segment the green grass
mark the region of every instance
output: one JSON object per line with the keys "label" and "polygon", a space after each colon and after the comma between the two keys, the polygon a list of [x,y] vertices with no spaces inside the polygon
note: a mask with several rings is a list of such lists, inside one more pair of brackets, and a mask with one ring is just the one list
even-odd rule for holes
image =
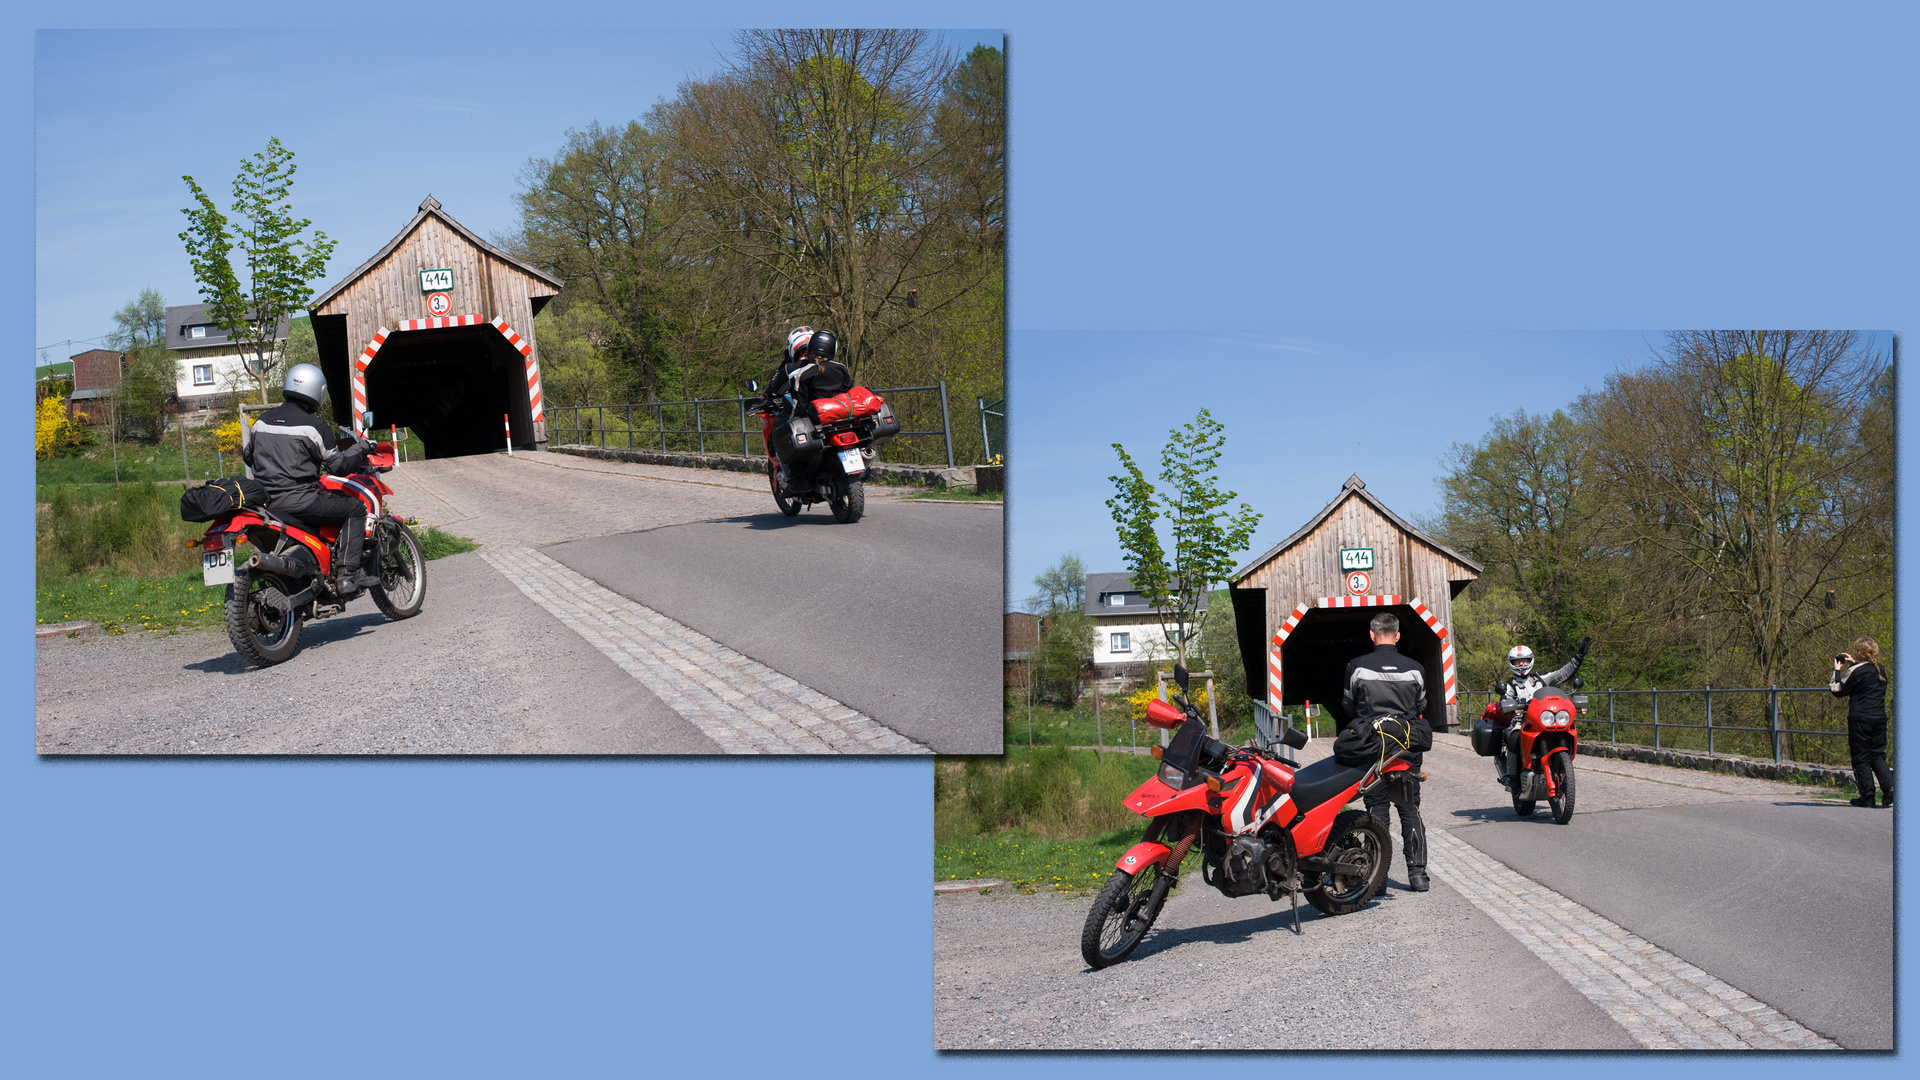
{"label": "green grass", "polygon": [[218,626],[222,617],[224,588],[203,586],[201,570],[197,568],[165,577],[151,578],[131,577],[110,569],[93,571],[74,580],[43,584],[38,588],[36,622],[43,625],[85,620],[97,623],[107,632],[116,634],[134,630],[165,631],[198,626]]}
{"label": "green grass", "polygon": [[934,859],[936,881],[1001,877],[1022,894],[1046,891],[1085,893],[1097,890],[1114,872],[1117,861],[1142,836],[1142,828],[1117,829],[1085,840],[1050,841],[1012,830],[990,837],[935,846]]}
{"label": "green grass", "polygon": [[[187,430],[187,461],[183,463],[179,431],[173,428],[157,441],[124,440],[118,443],[118,475],[120,483],[182,483],[190,475],[195,482],[223,475],[244,475],[244,468],[236,453],[217,457],[213,424]],[[115,446],[107,440],[104,429],[96,429],[92,441],[75,453],[36,462],[37,482],[42,485],[63,484],[111,484],[115,482]],[[404,442],[407,462],[423,460],[427,454],[422,439],[411,434]],[[384,431],[372,433],[377,438],[384,437]]]}
{"label": "green grass", "polygon": [[416,533],[416,538],[421,546],[423,558],[432,560],[476,550],[480,546],[478,542],[448,533],[436,527],[431,527]]}

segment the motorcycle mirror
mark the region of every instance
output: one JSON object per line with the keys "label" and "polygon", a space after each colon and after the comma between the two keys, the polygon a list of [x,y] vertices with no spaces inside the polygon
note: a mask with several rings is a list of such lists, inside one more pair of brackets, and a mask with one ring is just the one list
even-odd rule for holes
{"label": "motorcycle mirror", "polygon": [[1295,749],[1301,749],[1308,743],[1308,737],[1305,732],[1289,726],[1285,731],[1281,741],[1288,747]]}
{"label": "motorcycle mirror", "polygon": [[362,412],[362,425],[364,429],[371,430],[377,426],[374,418],[374,414],[372,410],[367,410]]}
{"label": "motorcycle mirror", "polygon": [[1176,664],[1173,670],[1174,679],[1183,691],[1189,688],[1189,674],[1186,668],[1182,665]]}
{"label": "motorcycle mirror", "polygon": [[1569,680],[1569,684],[1572,689],[1577,690],[1582,689],[1584,685],[1583,679],[1576,675]]}
{"label": "motorcycle mirror", "polygon": [[758,393],[760,389],[756,379],[748,379],[745,385],[749,393]]}

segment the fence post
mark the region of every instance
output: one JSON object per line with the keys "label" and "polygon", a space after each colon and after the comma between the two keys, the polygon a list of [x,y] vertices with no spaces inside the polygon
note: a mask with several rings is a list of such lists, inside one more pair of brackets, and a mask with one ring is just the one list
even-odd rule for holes
{"label": "fence post", "polygon": [[1656,750],[1661,748],[1658,707],[1658,690],[1656,686],[1652,691],[1652,715]]}
{"label": "fence post", "polygon": [[697,453],[705,454],[704,445],[704,432],[700,408],[700,400],[694,399],[693,404],[695,416],[697,444]]}
{"label": "fence post", "polygon": [[632,403],[628,403],[624,406],[626,426],[627,430],[626,435],[626,448],[630,450],[635,449],[633,439],[632,417],[631,413]]}
{"label": "fence post", "polygon": [[748,448],[748,435],[746,401],[742,400],[737,403],[740,413],[741,434],[742,442],[742,457],[751,457]]}
{"label": "fence post", "polygon": [[1779,687],[1770,685],[1770,723],[1774,762],[1779,763],[1782,759],[1782,751],[1780,735],[1779,706]]}
{"label": "fence post", "polygon": [[1709,683],[1705,688],[1705,714],[1707,733],[1707,748],[1710,756],[1714,755],[1714,737],[1711,706],[1711,687]]}
{"label": "fence post", "polygon": [[1611,741],[1617,744],[1618,740],[1614,706],[1615,698],[1615,691],[1609,688],[1608,695],[1610,737]]}
{"label": "fence post", "polygon": [[990,463],[992,459],[987,421],[987,412],[984,397],[976,397],[983,438],[983,461]]}
{"label": "fence post", "polygon": [[949,417],[947,385],[945,380],[940,380],[939,385],[942,413],[943,435],[945,442],[947,468],[953,468],[955,463],[953,453],[951,427]]}
{"label": "fence post", "polygon": [[600,439],[602,448],[606,448],[606,431],[604,415],[605,407],[603,406],[598,408],[598,423]]}

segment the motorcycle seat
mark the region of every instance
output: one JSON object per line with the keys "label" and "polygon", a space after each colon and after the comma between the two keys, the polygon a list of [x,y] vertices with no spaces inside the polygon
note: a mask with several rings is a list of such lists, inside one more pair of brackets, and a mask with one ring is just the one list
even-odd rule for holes
{"label": "motorcycle seat", "polygon": [[1368,766],[1344,766],[1332,757],[1327,757],[1302,768],[1294,773],[1291,795],[1300,812],[1306,812],[1341,794],[1347,789],[1357,784],[1367,771]]}

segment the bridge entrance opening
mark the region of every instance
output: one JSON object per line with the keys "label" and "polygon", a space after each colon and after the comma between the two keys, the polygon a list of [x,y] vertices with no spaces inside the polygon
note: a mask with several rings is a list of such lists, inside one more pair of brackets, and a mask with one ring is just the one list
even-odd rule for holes
{"label": "bridge entrance opening", "polygon": [[1435,731],[1447,730],[1448,718],[1441,638],[1407,603],[1388,606],[1308,609],[1281,647],[1281,662],[1284,673],[1283,706],[1303,705],[1309,701],[1326,705],[1330,714],[1343,723],[1347,718],[1339,705],[1344,691],[1343,681],[1347,661],[1374,649],[1367,630],[1371,619],[1383,611],[1397,615],[1400,625],[1399,651],[1422,665],[1427,695],[1427,718]]}
{"label": "bridge entrance opening", "polygon": [[502,416],[511,417],[516,444],[533,443],[524,359],[491,324],[393,333],[365,369],[367,404],[381,427],[394,425],[416,431],[424,441],[429,459],[498,452],[508,444]]}

